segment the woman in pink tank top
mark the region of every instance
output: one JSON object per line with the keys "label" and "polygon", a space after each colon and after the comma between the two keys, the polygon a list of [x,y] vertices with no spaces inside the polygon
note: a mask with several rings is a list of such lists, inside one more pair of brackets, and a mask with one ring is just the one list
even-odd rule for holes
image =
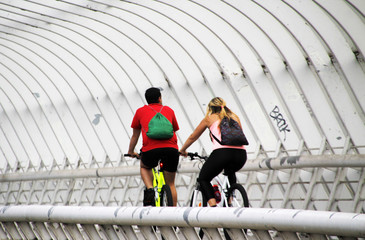
{"label": "woman in pink tank top", "polygon": [[[223,171],[228,177],[231,185],[237,182],[235,173],[243,167],[247,159],[247,154],[244,145],[239,146],[221,145],[215,138],[211,137],[213,145],[213,150],[209,157],[201,169],[198,179],[203,193],[208,200],[208,204],[212,207],[216,206],[216,201],[214,197],[214,190],[211,184],[212,179]],[[190,136],[188,138],[180,149],[180,154],[187,157],[187,148],[197,140],[208,127],[211,133],[220,141],[221,140],[220,123],[224,117],[235,120],[241,126],[240,118],[226,106],[226,102],[220,97],[215,97],[209,102],[206,115]]]}

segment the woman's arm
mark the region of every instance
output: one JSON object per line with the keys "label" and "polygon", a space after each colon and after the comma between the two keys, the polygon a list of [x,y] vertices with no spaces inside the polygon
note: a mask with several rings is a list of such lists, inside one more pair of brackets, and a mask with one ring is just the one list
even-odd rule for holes
{"label": "woman's arm", "polygon": [[208,126],[209,121],[208,120],[207,118],[204,118],[200,123],[195,129],[193,132],[188,138],[183,145],[180,150],[180,154],[186,156],[187,156],[187,154],[186,149],[198,139],[202,134]]}

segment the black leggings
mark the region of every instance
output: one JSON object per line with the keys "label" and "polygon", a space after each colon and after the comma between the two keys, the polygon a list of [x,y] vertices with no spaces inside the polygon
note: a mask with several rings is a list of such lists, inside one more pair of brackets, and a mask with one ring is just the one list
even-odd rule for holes
{"label": "black leggings", "polygon": [[214,198],[214,190],[210,182],[211,182],[214,177],[218,175],[224,170],[223,174],[228,176],[229,181],[231,185],[237,182],[235,173],[243,167],[246,162],[247,158],[246,150],[242,149],[225,148],[221,148],[213,151],[207,160],[202,167],[198,179],[203,195],[207,197],[207,200]]}

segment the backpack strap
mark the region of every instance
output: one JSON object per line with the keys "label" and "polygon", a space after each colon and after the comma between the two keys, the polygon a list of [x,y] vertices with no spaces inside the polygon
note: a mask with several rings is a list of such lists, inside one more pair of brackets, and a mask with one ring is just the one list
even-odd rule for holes
{"label": "backpack strap", "polygon": [[163,104],[162,106],[159,112],[158,112],[150,106],[148,104],[147,106],[153,110],[153,111],[157,113],[161,113],[162,110],[164,106]]}
{"label": "backpack strap", "polygon": [[[209,130],[211,137],[212,137],[221,145],[222,145],[221,142],[222,141],[219,141],[217,137],[210,131],[210,128]],[[211,140],[213,141],[212,138]]]}

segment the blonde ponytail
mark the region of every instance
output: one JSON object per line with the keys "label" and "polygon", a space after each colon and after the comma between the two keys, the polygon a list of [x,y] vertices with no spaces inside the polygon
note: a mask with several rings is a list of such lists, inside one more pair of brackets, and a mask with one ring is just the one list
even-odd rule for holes
{"label": "blonde ponytail", "polygon": [[208,116],[212,114],[218,114],[218,115],[221,120],[225,117],[229,118],[230,119],[232,115],[236,115],[226,106],[226,102],[223,99],[219,97],[214,97],[209,103],[207,107],[207,111],[206,116]]}

